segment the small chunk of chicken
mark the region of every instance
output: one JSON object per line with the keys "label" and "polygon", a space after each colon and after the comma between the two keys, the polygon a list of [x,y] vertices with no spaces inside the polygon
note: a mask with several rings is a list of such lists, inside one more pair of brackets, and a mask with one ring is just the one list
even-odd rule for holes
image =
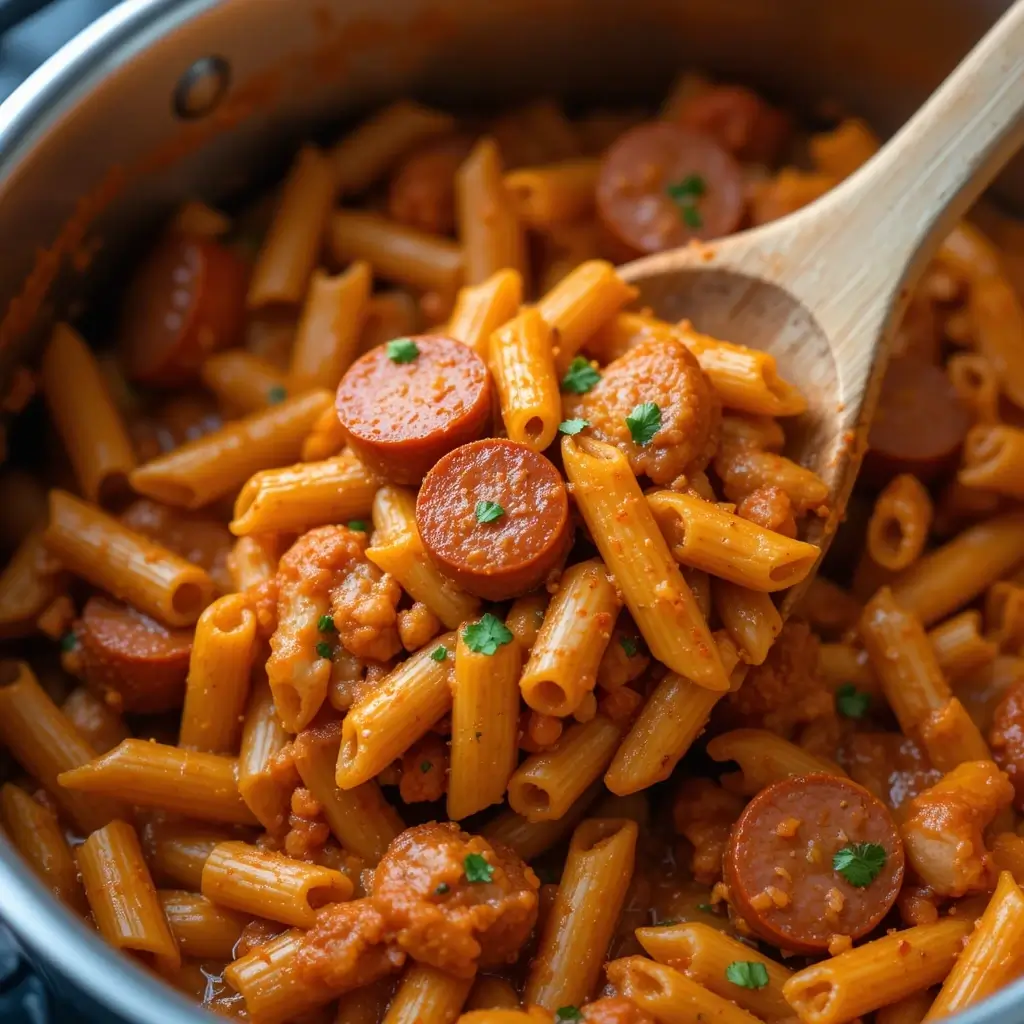
{"label": "small chunk of chicken", "polygon": [[654,1019],[631,1000],[620,996],[602,998],[581,1007],[582,1018],[585,1024],[654,1024]]}
{"label": "small chunk of chicken", "polygon": [[414,958],[460,977],[471,977],[477,969],[513,962],[529,937],[537,916],[539,880],[531,869],[507,846],[465,833],[455,823],[429,823],[408,829],[393,841],[374,873],[373,902],[398,946]]}
{"label": "small chunk of chicken", "polygon": [[743,811],[745,803],[743,798],[725,790],[711,780],[702,778],[689,778],[684,780],[676,796],[673,808],[674,830],[685,837],[694,848],[691,866],[692,873],[697,881],[709,886],[720,880],[722,873],[722,859],[733,825]]}
{"label": "small chunk of chicken", "polygon": [[921,880],[940,896],[960,897],[972,892],[988,891],[994,887],[998,870],[984,842],[984,829],[1014,799],[1014,790],[1007,776],[991,760],[962,763],[912,800],[900,829],[908,862]]}

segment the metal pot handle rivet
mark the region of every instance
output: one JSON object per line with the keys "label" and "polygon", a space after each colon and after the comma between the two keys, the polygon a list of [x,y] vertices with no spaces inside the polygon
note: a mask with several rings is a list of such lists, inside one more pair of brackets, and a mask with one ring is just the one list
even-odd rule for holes
{"label": "metal pot handle rivet", "polygon": [[183,74],[176,85],[173,96],[173,106],[176,114],[182,119],[191,120],[205,116],[212,112],[226,94],[230,83],[230,66],[224,58],[216,55],[211,55],[196,60]]}

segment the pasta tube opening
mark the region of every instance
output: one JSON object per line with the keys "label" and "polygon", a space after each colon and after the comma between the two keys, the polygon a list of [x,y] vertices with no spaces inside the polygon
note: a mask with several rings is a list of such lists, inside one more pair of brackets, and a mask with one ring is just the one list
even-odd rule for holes
{"label": "pasta tube opening", "polygon": [[523,781],[519,788],[519,802],[522,808],[521,813],[528,817],[535,815],[545,815],[549,813],[551,804],[551,798],[549,792],[543,787],[532,782]]}
{"label": "pasta tube opening", "polygon": [[631,986],[637,994],[655,999],[664,999],[671,998],[673,994],[671,987],[666,984],[663,974],[658,971],[657,966],[641,957],[631,957],[629,962]]}
{"label": "pasta tube opening", "polygon": [[173,591],[171,597],[171,604],[174,611],[183,617],[194,618],[198,617],[208,602],[205,589],[193,582],[183,581]]}

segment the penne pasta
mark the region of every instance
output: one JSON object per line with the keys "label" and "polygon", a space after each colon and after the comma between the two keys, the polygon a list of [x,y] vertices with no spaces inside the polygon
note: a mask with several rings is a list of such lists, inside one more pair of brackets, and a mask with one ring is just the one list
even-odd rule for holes
{"label": "penne pasta", "polygon": [[931,499],[924,487],[914,476],[904,474],[892,479],[876,500],[868,526],[867,551],[873,561],[883,569],[893,572],[905,569],[920,557],[924,549],[931,525],[933,510]]}
{"label": "penne pasta", "polygon": [[757,665],[763,664],[776,638],[782,630],[782,619],[770,596],[766,593],[737,585],[724,579],[716,578],[712,585],[712,597],[714,609],[739,652],[741,660],[748,664]]}
{"label": "penne pasta", "polygon": [[274,758],[284,747],[290,738],[277,716],[271,691],[264,672],[260,672],[251,688],[242,728],[240,751],[238,762],[238,792],[245,805],[256,819],[271,833],[280,832],[287,817],[290,795],[289,781],[274,770]]}
{"label": "penne pasta", "polygon": [[1024,498],[1024,484],[1021,479],[1024,472],[1024,431],[1008,425],[996,423],[975,425],[968,433],[964,443],[962,465],[957,478],[963,486],[975,488],[1017,499]]}
{"label": "penne pasta", "polygon": [[455,977],[427,964],[413,961],[406,967],[381,1024],[452,1024],[459,1016],[473,983],[473,979]]}
{"label": "penne pasta", "polygon": [[768,786],[787,777],[822,773],[845,778],[847,774],[836,763],[815,755],[769,731],[757,729],[737,729],[716,736],[707,746],[708,756],[717,761],[738,763],[740,771],[725,774],[721,780],[723,787],[746,796],[751,796]]}
{"label": "penne pasta", "polygon": [[251,918],[247,915],[219,906],[202,895],[180,890],[159,890],[157,896],[170,929],[183,956],[200,959],[230,960],[244,928]]}
{"label": "penne pasta", "polygon": [[264,358],[239,349],[231,349],[207,357],[200,368],[200,377],[205,387],[215,395],[225,416],[245,415],[256,412],[287,398],[287,387],[286,378],[273,363]]}
{"label": "penne pasta", "polygon": [[468,345],[484,360],[488,359],[491,334],[515,316],[522,301],[523,285],[521,272],[514,269],[503,269],[496,272],[477,285],[467,285],[460,289],[446,331],[447,335]]}
{"label": "penne pasta", "polygon": [[593,212],[595,203],[595,193],[600,163],[598,159],[584,158],[513,171],[504,175],[504,185],[510,196],[519,220],[532,229],[542,231],[555,225],[575,221]]}

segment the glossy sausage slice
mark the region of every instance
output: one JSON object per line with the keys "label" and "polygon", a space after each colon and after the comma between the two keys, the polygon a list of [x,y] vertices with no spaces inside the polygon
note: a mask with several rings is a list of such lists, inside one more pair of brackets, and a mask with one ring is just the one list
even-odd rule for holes
{"label": "glossy sausage slice", "polygon": [[127,292],[119,329],[119,348],[127,375],[134,381],[158,387],[176,387],[195,379],[200,365],[209,353],[230,345],[241,336],[249,268],[235,253],[212,239],[177,236],[164,239],[150,254],[132,280]]}
{"label": "glossy sausage slice", "polygon": [[[466,345],[441,335],[422,335],[381,345],[362,356],[348,369],[338,386],[336,408],[347,442],[367,466],[395,483],[417,484],[438,459],[455,448],[480,437],[487,428],[491,413],[492,385],[489,371],[481,358]],[[403,353],[393,347],[408,341],[416,347]]]}
{"label": "glossy sausage slice", "polygon": [[792,123],[786,114],[769,104],[754,92],[741,86],[731,85],[714,87],[691,97],[680,107],[675,116],[676,123],[710,137],[738,159],[765,164],[775,164],[792,133]]}
{"label": "glossy sausage slice", "polygon": [[[442,571],[469,592],[487,600],[497,601],[519,596],[539,587],[567,555],[573,536],[566,489],[561,476],[549,460],[522,444],[502,439],[485,439],[461,447],[442,458],[425,477],[417,499],[416,518],[421,537],[430,555]],[[501,510],[492,521],[479,522],[479,503],[491,503]]]}
{"label": "glossy sausage slice", "polygon": [[182,707],[194,630],[168,628],[130,607],[103,597],[91,597],[74,629],[80,646],[86,682],[112,706],[124,712],[153,713]]}
{"label": "glossy sausage slice", "polygon": [[711,239],[727,235],[738,227],[744,214],[744,187],[741,169],[732,156],[712,139],[684,127],[664,122],[648,122],[626,133],[610,147],[603,159],[597,185],[597,204],[600,218],[615,238],[638,253],[652,253],[683,245],[692,239]]}
{"label": "glossy sausage slice", "polygon": [[[759,938],[782,949],[811,954],[826,952],[834,936],[861,937],[878,925],[898,896],[904,870],[904,850],[889,810],[867,790],[849,780],[825,774],[789,777],[764,788],[751,800],[733,828],[724,859],[722,876],[729,887],[731,905]],[[864,886],[856,886],[833,867],[833,858],[843,848],[868,843],[883,847],[886,857],[877,875]]]}
{"label": "glossy sausage slice", "polygon": [[388,200],[388,213],[392,219],[431,234],[451,235],[455,229],[455,177],[459,167],[473,147],[473,138],[460,135],[432,142],[412,153],[393,174],[389,187]]}
{"label": "glossy sausage slice", "polygon": [[873,481],[881,484],[899,473],[911,473],[926,481],[935,478],[954,465],[971,422],[969,414],[960,401],[944,370],[920,358],[907,355],[891,360],[884,379],[878,406],[869,433],[865,472]]}

